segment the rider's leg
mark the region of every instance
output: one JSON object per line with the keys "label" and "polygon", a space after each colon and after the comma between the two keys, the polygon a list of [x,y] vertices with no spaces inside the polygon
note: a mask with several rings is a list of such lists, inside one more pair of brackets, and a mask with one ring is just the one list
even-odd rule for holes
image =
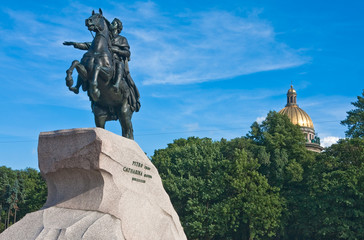
{"label": "rider's leg", "polygon": [[116,92],[118,91],[120,87],[120,83],[123,77],[124,69],[125,69],[124,67],[124,63],[121,61],[117,61],[116,64],[115,71],[116,69],[115,79],[115,83],[113,84],[113,88],[115,91]]}

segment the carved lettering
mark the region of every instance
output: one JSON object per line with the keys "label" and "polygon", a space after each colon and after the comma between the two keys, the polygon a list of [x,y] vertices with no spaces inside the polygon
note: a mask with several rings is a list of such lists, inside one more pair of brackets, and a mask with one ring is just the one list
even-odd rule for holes
{"label": "carved lettering", "polygon": [[[124,166],[123,171],[126,172],[137,175],[143,177],[147,178],[152,179],[152,175],[147,174],[143,174],[143,171],[127,167],[125,167]],[[139,162],[133,160],[132,165],[139,168],[144,168],[146,170],[150,170],[151,168]],[[136,181],[139,182],[144,183],[147,181],[142,179],[132,177],[132,181]]]}
{"label": "carved lettering", "polygon": [[143,164],[139,162],[133,161],[132,165],[138,167],[142,168],[143,166]]}
{"label": "carved lettering", "polygon": [[141,179],[135,178],[133,176],[132,181],[140,182],[141,183],[145,183],[146,181]]}
{"label": "carved lettering", "polygon": [[125,168],[124,166],[123,171],[138,175],[143,176],[143,173],[141,171],[133,169],[126,167]]}

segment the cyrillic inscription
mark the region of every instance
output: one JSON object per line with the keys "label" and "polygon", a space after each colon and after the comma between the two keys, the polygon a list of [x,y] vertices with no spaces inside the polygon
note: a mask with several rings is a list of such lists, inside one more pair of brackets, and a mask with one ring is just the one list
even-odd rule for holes
{"label": "cyrillic inscription", "polygon": [[138,175],[143,176],[143,173],[141,171],[130,168],[125,167],[124,166],[123,171],[133,173],[131,174],[135,174]]}
{"label": "cyrillic inscription", "polygon": [[132,165],[135,166],[142,168],[143,166],[143,164],[139,162],[133,161]]}
{"label": "cyrillic inscription", "polygon": [[[125,167],[124,166],[123,171],[126,172],[141,176],[142,177],[152,179],[152,175],[145,173],[146,172],[150,170],[151,170],[151,168],[139,162],[135,161],[133,161],[132,164],[135,167],[142,168],[141,170],[133,169],[134,168]],[[132,181],[140,182],[141,183],[145,183],[146,181],[147,180],[136,178],[137,177],[132,177]],[[143,169],[144,166],[144,175],[142,170]]]}
{"label": "cyrillic inscription", "polygon": [[140,183],[145,183],[146,181],[141,179],[135,178],[133,176],[132,181],[142,182]]}

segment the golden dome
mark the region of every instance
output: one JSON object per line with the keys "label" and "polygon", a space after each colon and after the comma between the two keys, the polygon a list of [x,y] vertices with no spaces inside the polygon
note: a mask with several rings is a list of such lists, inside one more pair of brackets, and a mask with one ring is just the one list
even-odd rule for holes
{"label": "golden dome", "polygon": [[301,127],[305,127],[314,129],[314,126],[312,121],[309,115],[303,110],[296,105],[290,105],[292,106],[287,106],[278,112],[287,116],[293,124],[298,125]]}
{"label": "golden dome", "polygon": [[320,146],[320,139],[316,136],[313,123],[309,115],[305,111],[298,107],[297,102],[297,94],[292,85],[291,86],[287,93],[287,102],[286,107],[279,111],[279,113],[287,116],[293,124],[300,126],[301,130],[305,137],[306,141],[306,147],[309,151],[320,152],[325,148]]}
{"label": "golden dome", "polygon": [[292,85],[291,86],[287,93],[287,102],[286,107],[279,111],[279,113],[286,115],[290,119],[293,124],[298,125],[301,127],[305,127],[314,129],[314,126],[312,121],[308,114],[305,111],[298,107],[296,98],[297,94]]}
{"label": "golden dome", "polygon": [[291,88],[288,90],[287,95],[290,94],[296,94],[295,88],[294,90],[292,85],[291,84]]}

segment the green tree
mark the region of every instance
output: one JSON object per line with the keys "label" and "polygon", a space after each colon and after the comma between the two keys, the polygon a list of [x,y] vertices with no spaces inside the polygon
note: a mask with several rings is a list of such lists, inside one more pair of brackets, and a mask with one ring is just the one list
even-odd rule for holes
{"label": "green tree", "polygon": [[9,225],[11,212],[11,208],[10,201],[11,203],[12,185],[14,184],[16,177],[16,173],[9,168],[4,167],[0,167],[0,173],[1,193],[1,197],[0,199],[2,207],[2,212],[1,212],[4,223],[1,230],[6,229]]}
{"label": "green tree", "polygon": [[301,228],[301,223],[302,212],[306,211],[305,206],[309,205],[310,199],[307,195],[307,187],[305,179],[308,173],[308,168],[314,162],[315,154],[308,152],[305,146],[305,141],[303,133],[298,125],[293,125],[287,116],[271,111],[266,118],[261,124],[253,123],[251,127],[251,131],[245,137],[257,146],[250,148],[260,164],[259,172],[266,176],[271,186],[278,187],[281,198],[285,208],[282,212],[281,231],[279,235],[281,239],[301,239],[297,236],[303,235]]}
{"label": "green tree", "polygon": [[306,232],[311,232],[310,238],[319,239],[364,239],[364,139],[360,138],[354,139],[344,139],[333,145],[317,157],[315,162],[311,167],[312,172],[309,177],[307,186],[311,199],[311,203],[307,208],[305,212],[305,218],[310,219],[306,223]]}
{"label": "green tree", "polygon": [[270,111],[267,115],[266,119],[260,124],[254,122],[251,127],[251,131],[247,134],[247,138],[253,140],[257,144],[266,148],[267,152],[272,154],[278,149],[285,149],[289,159],[303,159],[306,157],[307,153],[305,146],[305,139],[303,134],[299,126],[292,124],[288,117],[285,115],[280,114],[274,111]]}
{"label": "green tree", "polygon": [[345,132],[347,137],[351,137],[353,138],[360,137],[364,137],[364,90],[363,88],[362,95],[363,96],[357,96],[357,100],[356,102],[352,102],[351,104],[356,107],[356,108],[347,112],[347,117],[345,120],[341,121],[341,124],[346,125],[349,129]]}
{"label": "green tree", "polygon": [[39,172],[34,169],[17,170],[13,170],[4,166],[0,167],[0,233],[2,231],[23,217],[28,213],[38,210],[43,206],[46,200],[47,192],[46,184]]}
{"label": "green tree", "polygon": [[337,143],[326,149],[323,153],[315,155],[315,159],[308,164],[304,165],[304,172],[301,190],[303,194],[297,194],[295,199],[303,204],[298,208],[300,217],[295,225],[296,233],[295,239],[364,239],[364,177],[364,152],[363,127],[363,114],[364,104],[363,97],[358,97],[358,101],[352,104],[357,108],[349,111],[346,119],[341,123],[348,126],[347,137],[351,137],[351,139],[342,139]]}
{"label": "green tree", "polygon": [[245,149],[234,149],[234,156],[231,160],[230,163],[228,179],[234,193],[231,197],[230,206],[235,206],[234,212],[241,212],[238,216],[239,230],[233,235],[235,239],[266,239],[271,238],[276,235],[276,231],[279,227],[282,208],[282,204],[278,192],[278,188],[272,188],[265,177],[258,172],[259,166],[258,160],[253,158],[249,158]]}
{"label": "green tree", "polygon": [[157,150],[151,159],[158,169],[163,181],[164,186],[169,195],[174,206],[179,215],[188,239],[266,239],[274,236],[276,230],[279,225],[279,219],[282,206],[276,189],[270,187],[265,177],[258,172],[259,165],[257,160],[250,157],[252,155],[243,149],[232,149],[232,151],[225,151],[231,148],[230,143],[225,140],[215,142],[207,138],[201,139],[192,137],[192,138],[176,140],[165,149]]}
{"label": "green tree", "polygon": [[7,210],[8,214],[7,215],[7,222],[6,227],[9,227],[10,225],[10,216],[14,216],[13,224],[14,223],[16,222],[16,213],[18,210],[18,205],[17,207],[18,202],[19,184],[17,179],[15,179],[14,183],[12,186],[8,185],[6,187],[6,193],[5,198],[6,196]]}
{"label": "green tree", "polygon": [[301,182],[302,181],[305,167],[313,162],[315,155],[306,150],[304,136],[299,126],[292,124],[287,116],[271,111],[268,114],[265,120],[259,125],[256,121],[251,127],[251,131],[247,134],[246,138],[251,140],[256,146],[250,148],[261,165],[259,171],[268,178],[270,185],[278,187],[282,190],[293,187],[289,185]]}
{"label": "green tree", "polygon": [[19,174],[19,180],[21,187],[22,201],[18,203],[19,209],[19,217],[24,217],[27,213],[37,211],[43,206],[46,201],[47,197],[47,186],[40,173],[36,170],[31,168],[26,168],[28,169],[22,170]]}

